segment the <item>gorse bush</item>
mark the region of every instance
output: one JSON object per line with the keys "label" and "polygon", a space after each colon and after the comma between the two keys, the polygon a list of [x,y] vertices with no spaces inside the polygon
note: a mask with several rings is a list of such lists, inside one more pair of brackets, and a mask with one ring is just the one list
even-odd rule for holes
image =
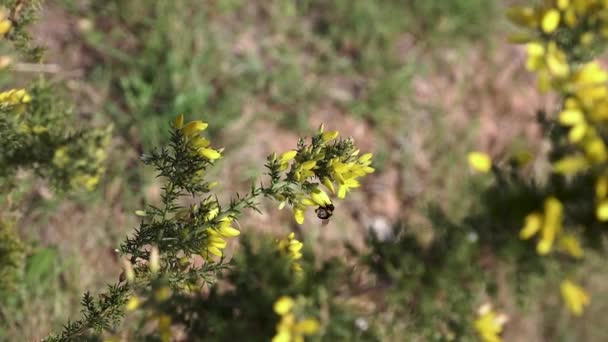
{"label": "gorse bush", "polygon": [[[469,167],[476,173],[469,185],[478,193],[464,217],[455,218],[432,202],[425,214],[429,237],[421,237],[414,221],[399,222],[383,235],[370,228],[361,241],[340,240],[333,245],[314,242],[307,229],[330,229],[322,224],[342,208],[337,203],[362,186],[365,177],[375,172],[371,153],[360,151],[353,138],[341,138],[339,132],[320,126],[310,138],[300,138],[295,147],[267,155],[263,175],[245,192],[228,196],[220,191],[225,180],[215,178],[214,169],[227,152],[210,141],[207,122],[178,115],[168,125],[167,145],[147,151],[140,158],[162,182],[158,203],[143,204],[135,213],[141,223],[115,250],[122,264],[122,273],[99,294],[85,293],[81,301],[82,315],[47,337],[45,341],[218,341],[235,340],[283,342],[311,340],[338,341],[380,341],[401,340],[494,342],[520,339],[516,316],[541,311],[539,338],[554,339],[565,312],[577,319],[595,306],[586,267],[596,260],[603,262],[608,216],[608,175],[607,166],[608,74],[598,60],[608,40],[608,2],[596,0],[547,0],[534,7],[512,7],[506,15],[523,30],[510,38],[526,47],[526,68],[537,76],[539,93],[553,92],[555,105],[537,112],[537,122],[550,149],[536,156],[527,151],[494,160],[483,151],[468,154]],[[5,147],[0,151],[0,177],[6,180],[8,197],[16,190],[16,169],[30,170],[54,183],[56,190],[94,189],[102,178],[111,129],[78,129],[70,107],[58,97],[60,86],[42,78],[25,87],[0,92],[0,136]],[[8,217],[0,216],[0,301],[21,286],[25,250]],[[19,32],[34,17],[37,2],[8,1],[0,18],[0,32],[28,57],[38,58],[39,49],[31,47],[28,34]],[[262,212],[262,203],[272,203],[272,208],[289,211],[294,227],[278,234],[249,231],[245,211]],[[154,110],[155,102],[144,96],[146,84],[135,77],[121,84],[128,110]],[[341,27],[325,27],[335,44],[362,43],[379,49],[386,43],[358,32],[356,19],[344,34]],[[375,13],[370,1],[355,4],[354,17],[395,18],[390,9]],[[477,23],[484,20],[462,0],[452,7]],[[281,7],[286,14],[323,6],[308,0],[295,7]],[[413,7],[443,16],[443,7],[430,3]],[[331,13],[345,15],[351,4],[336,2]],[[371,53],[360,67],[371,67],[383,56]],[[107,1],[98,6],[109,11],[129,5]],[[164,82],[163,76],[155,77],[147,64],[145,73],[155,82]],[[162,108],[180,108],[177,102],[162,104]],[[29,19],[19,23],[19,12]],[[193,109],[198,99],[183,108]],[[164,9],[159,2],[151,11]],[[392,0],[387,9],[400,4]]]}
{"label": "gorse bush", "polygon": [[[98,183],[105,169],[106,149],[109,142],[110,128],[101,129],[80,127],[76,123],[71,107],[61,97],[63,86],[40,77],[33,80],[10,80],[20,86],[0,91],[0,137],[2,144],[0,151],[0,250],[0,320],[5,322],[26,294],[24,290],[24,280],[27,264],[26,260],[33,249],[21,240],[17,224],[24,209],[23,183],[25,179],[22,174],[17,178],[18,173],[31,172],[48,180],[58,193],[83,188],[91,192]],[[2,57],[0,76],[4,79],[12,64],[19,61],[40,62],[42,49],[35,44],[27,31],[28,27],[36,18],[41,5],[39,1],[15,1],[0,1],[0,45],[13,53]],[[4,331],[4,325],[0,329],[0,336]]]}

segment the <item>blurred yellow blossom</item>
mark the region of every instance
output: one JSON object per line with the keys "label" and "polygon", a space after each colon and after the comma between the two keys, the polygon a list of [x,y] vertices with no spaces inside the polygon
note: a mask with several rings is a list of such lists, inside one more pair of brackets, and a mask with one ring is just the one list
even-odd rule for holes
{"label": "blurred yellow blossom", "polygon": [[481,152],[470,152],[468,155],[468,161],[471,168],[476,171],[483,173],[489,172],[492,166],[492,162],[490,157],[486,154]]}
{"label": "blurred yellow blossom", "polygon": [[584,289],[573,282],[569,280],[565,280],[560,284],[561,292],[563,299],[571,313],[577,316],[581,316],[583,313],[585,305],[586,307],[590,302],[590,296],[586,293]]}
{"label": "blurred yellow blossom", "polygon": [[503,314],[497,314],[492,308],[490,304],[483,304],[478,311],[478,318],[475,320],[474,325],[476,331],[483,342],[501,342],[502,340],[500,336],[502,332],[504,324],[507,322],[507,317]]}
{"label": "blurred yellow blossom", "polygon": [[540,239],[537,245],[537,253],[543,255],[549,253],[557,236],[562,228],[563,205],[561,203],[556,197],[548,197],[544,203],[544,214],[534,212],[526,216],[524,225],[519,234],[521,239],[528,239],[540,232]]}
{"label": "blurred yellow blossom", "polygon": [[278,240],[277,244],[279,251],[287,256],[291,261],[291,267],[293,271],[298,272],[304,271],[298,261],[298,260],[302,258],[302,254],[301,251],[303,247],[303,243],[299,241],[295,238],[295,233],[291,232],[286,238]]}
{"label": "blurred yellow blossom", "polygon": [[314,335],[319,331],[320,327],[319,321],[313,318],[305,317],[299,319],[294,312],[294,308],[297,304],[291,297],[281,296],[275,303],[273,307],[274,311],[282,317],[276,327],[276,333],[271,342],[300,342],[304,341],[304,337]]}

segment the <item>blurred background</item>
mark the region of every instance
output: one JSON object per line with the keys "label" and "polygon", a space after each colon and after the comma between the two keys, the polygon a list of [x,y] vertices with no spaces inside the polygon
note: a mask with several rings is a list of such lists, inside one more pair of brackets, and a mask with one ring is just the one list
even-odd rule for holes
{"label": "blurred background", "polygon": [[[475,149],[487,152],[496,157],[524,146],[542,149],[535,125],[535,110],[547,102],[535,90],[533,78],[524,70],[525,56],[521,48],[508,44],[505,38],[509,28],[503,15],[507,1],[491,0],[301,0],[297,1],[277,0],[55,0],[46,2],[33,34],[47,50],[43,65],[15,64],[11,70],[13,80],[31,78],[41,71],[52,80],[66,85],[66,97],[74,103],[80,119],[90,125],[115,127],[106,175],[96,191],[65,196],[54,193],[45,182],[23,173],[22,192],[28,203],[17,226],[27,246],[26,279],[28,295],[21,311],[13,312],[0,331],[10,341],[39,339],[77,315],[83,291],[96,292],[118,276],[121,267],[114,248],[139,224],[134,212],[146,203],[158,203],[162,182],[138,161],[141,154],[168,141],[168,123],[177,114],[207,122],[214,146],[225,147],[225,156],[210,177],[221,181],[219,192],[229,195],[247,189],[261,174],[266,154],[293,149],[299,136],[310,135],[322,123],[346,136],[353,136],[363,152],[374,152],[376,173],[367,178],[362,189],[340,204],[327,227],[311,217],[301,229],[308,240],[322,247],[346,239],[357,245],[368,228],[386,235],[394,223],[407,220],[423,239],[429,234],[423,209],[432,201],[455,219],[465,214],[472,197],[465,152]],[[244,231],[287,232],[295,227],[291,214],[268,204],[261,215],[251,212],[239,223]],[[340,249],[318,248],[321,254],[341,253]]]}

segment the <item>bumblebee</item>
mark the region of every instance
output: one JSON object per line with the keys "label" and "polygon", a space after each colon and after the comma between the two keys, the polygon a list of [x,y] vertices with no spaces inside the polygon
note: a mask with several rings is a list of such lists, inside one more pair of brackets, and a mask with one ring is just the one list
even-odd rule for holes
{"label": "bumblebee", "polygon": [[326,206],[320,206],[316,209],[315,210],[315,214],[316,212],[318,218],[322,220],[328,220],[333,215],[334,207],[331,203]]}

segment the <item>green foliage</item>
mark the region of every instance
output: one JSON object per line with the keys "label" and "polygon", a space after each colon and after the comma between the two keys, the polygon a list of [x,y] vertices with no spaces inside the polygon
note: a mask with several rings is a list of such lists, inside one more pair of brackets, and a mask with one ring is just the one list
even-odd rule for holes
{"label": "green foliage", "polygon": [[49,178],[58,190],[82,187],[91,190],[95,187],[104,171],[103,163],[106,157],[105,149],[109,142],[110,129],[83,129],[74,125],[71,109],[57,95],[58,87],[41,80],[33,85],[30,91],[31,101],[26,104],[1,108],[0,129],[5,145],[0,154],[0,177],[10,179],[19,168],[31,169],[42,177]]}
{"label": "green foliage", "polygon": [[[302,224],[305,212],[314,209],[320,219],[335,210],[330,194],[340,198],[361,185],[357,179],[371,172],[371,154],[360,154],[352,139],[336,139],[338,132],[320,130],[309,140],[301,139],[293,150],[268,155],[265,176],[245,193],[226,198],[210,178],[217,160],[225,153],[199,134],[208,126],[201,121],[184,122],[180,115],[167,133],[162,133],[169,114],[206,109],[222,117],[212,122],[222,125],[242,113],[244,104],[255,97],[274,111],[308,112],[308,100],[321,101],[331,99],[314,88],[328,78],[340,76],[366,79],[362,93],[339,104],[359,116],[391,126],[415,68],[404,64],[396,51],[401,34],[411,29],[415,38],[446,45],[455,37],[474,39],[484,36],[497,3],[485,1],[384,1],[381,6],[372,1],[315,1],[250,3],[238,0],[223,2],[104,1],[82,5],[97,12],[93,30],[83,30],[88,45],[105,64],[91,72],[106,75],[112,99],[106,108],[126,136],[134,126],[142,132],[146,147],[166,138],[169,145],[141,156],[163,182],[159,203],[145,204],[136,214],[142,218],[138,228],[122,242],[117,250],[125,266],[119,279],[98,296],[87,292],[82,299],[82,318],[68,323],[47,341],[93,340],[140,340],[167,341],[179,333],[184,340],[267,340],[290,329],[287,339],[375,341],[397,339],[433,341],[469,340],[500,341],[507,313],[516,316],[532,306],[541,307],[543,316],[539,335],[552,340],[562,323],[555,295],[533,292],[552,287],[557,279],[567,279],[565,300],[572,311],[572,296],[585,306],[590,298],[570,280],[581,275],[582,255],[602,260],[604,251],[606,215],[601,210],[608,192],[608,181],[596,142],[605,143],[602,126],[580,146],[569,144],[569,121],[539,114],[539,123],[552,146],[547,159],[555,168],[537,178],[517,156],[505,162],[489,160],[472,168],[493,173],[469,184],[472,190],[450,194],[455,208],[440,202],[446,213],[431,203],[426,224],[397,223],[388,237],[370,233],[359,247],[347,243],[348,256],[322,258],[317,255],[328,246],[314,242],[305,247],[293,236],[279,241],[258,232],[245,235],[231,259],[224,254],[229,239],[240,234],[232,225],[241,219],[244,209],[260,210],[262,197],[293,210],[295,222]],[[58,90],[43,83],[28,90],[32,98],[1,107],[7,115],[0,117],[9,146],[0,163],[6,176],[12,176],[15,166],[32,169],[62,187],[96,183],[108,132],[88,133],[70,129],[68,109],[53,96]],[[32,293],[45,292],[45,284],[57,278],[57,254],[54,248],[39,248],[26,259],[24,282]],[[254,35],[278,37],[277,42],[264,42],[265,52],[234,52],[226,37],[239,36],[237,27],[221,31],[217,27],[238,19],[251,29],[251,11],[268,20]],[[591,56],[576,47],[585,30],[558,26],[556,33],[545,31],[530,36],[543,42],[554,39],[566,52],[573,71]],[[572,155],[587,155],[594,162],[572,174],[559,173],[554,164]],[[522,241],[530,215],[542,216],[537,242]],[[533,65],[563,71],[563,56],[547,47],[547,60]],[[447,178],[449,168],[463,168],[451,157],[447,163],[434,165],[433,177]],[[319,325],[309,335],[297,330],[304,317]],[[8,259],[15,260],[17,240],[6,235]],[[563,80],[549,84],[568,97],[577,89],[564,87]],[[186,18],[205,23],[194,28],[176,24]],[[447,126],[434,141],[443,141],[454,130]],[[319,59],[319,63],[300,64],[303,55]],[[294,308],[276,309],[284,297]],[[321,81],[307,82],[309,73],[322,75]],[[542,18],[549,9],[543,7],[534,20]],[[549,240],[549,251],[538,247]],[[9,277],[17,262],[9,262]],[[519,305],[509,306],[512,294]],[[415,15],[403,16],[402,7]],[[581,102],[589,100],[582,91]]]}
{"label": "green foliage", "polygon": [[22,278],[22,270],[24,263],[24,247],[17,235],[12,225],[0,220],[0,278],[2,281],[0,284],[0,305],[6,305],[6,301],[10,299],[9,294],[15,291]]}
{"label": "green foliage", "polygon": [[[304,212],[310,207],[333,211],[333,204],[321,185],[342,199],[351,189],[360,186],[356,179],[374,171],[370,166],[371,154],[360,155],[352,138],[339,139],[336,131],[325,132],[322,126],[310,140],[300,139],[297,148],[279,155],[274,153],[267,157],[267,180],[258,186],[253,185],[248,193],[234,196],[227,205],[222,205],[212,190],[218,183],[205,179],[208,171],[222,155],[200,134],[208,125],[198,120],[185,123],[181,114],[174,121],[169,145],[142,157],[143,162],[154,167],[158,176],[166,181],[161,196],[162,206],[149,205],[136,213],[143,218],[139,228],[121,244],[120,253],[128,259],[124,277],[96,299],[87,293],[83,298],[83,318],[65,325],[61,333],[49,337],[47,341],[69,341],[92,333],[98,334],[118,326],[123,315],[125,303],[144,301],[144,307],[149,309],[144,320],[158,320],[160,335],[169,337],[172,318],[163,312],[170,294],[214,285],[218,272],[227,267],[222,250],[226,247],[226,239],[240,235],[239,231],[231,226],[245,208],[259,211],[259,197],[274,199],[293,208],[296,221],[301,224],[304,219]],[[185,208],[180,202],[188,198],[196,203]],[[136,308],[140,304],[126,304]],[[293,256],[293,262],[300,256]]]}
{"label": "green foliage", "polygon": [[184,332],[188,339],[197,340],[224,341],[228,339],[244,339],[254,341],[268,341],[274,334],[279,317],[273,311],[273,303],[281,296],[303,297],[314,310],[309,313],[317,316],[317,310],[324,310],[324,325],[323,340],[347,340],[351,341],[366,340],[375,340],[373,332],[356,329],[354,312],[332,297],[339,294],[343,279],[347,279],[348,269],[337,258],[323,262],[321,266],[315,266],[315,256],[310,249],[306,249],[304,259],[305,277],[295,279],[290,266],[289,259],[282,257],[276,246],[276,242],[269,236],[260,236],[246,235],[241,238],[241,244],[237,253],[234,257],[230,268],[220,273],[217,286],[211,287],[209,294],[195,293],[176,293],[163,308],[163,313],[169,315],[174,324],[185,327]]}
{"label": "green foliage", "polygon": [[43,0],[1,0],[0,4],[6,11],[6,16],[11,24],[11,28],[6,34],[5,39],[11,41],[17,51],[18,51],[26,58],[33,61],[38,61],[42,58],[43,48],[35,44],[31,36],[28,31],[29,27],[38,17]]}

